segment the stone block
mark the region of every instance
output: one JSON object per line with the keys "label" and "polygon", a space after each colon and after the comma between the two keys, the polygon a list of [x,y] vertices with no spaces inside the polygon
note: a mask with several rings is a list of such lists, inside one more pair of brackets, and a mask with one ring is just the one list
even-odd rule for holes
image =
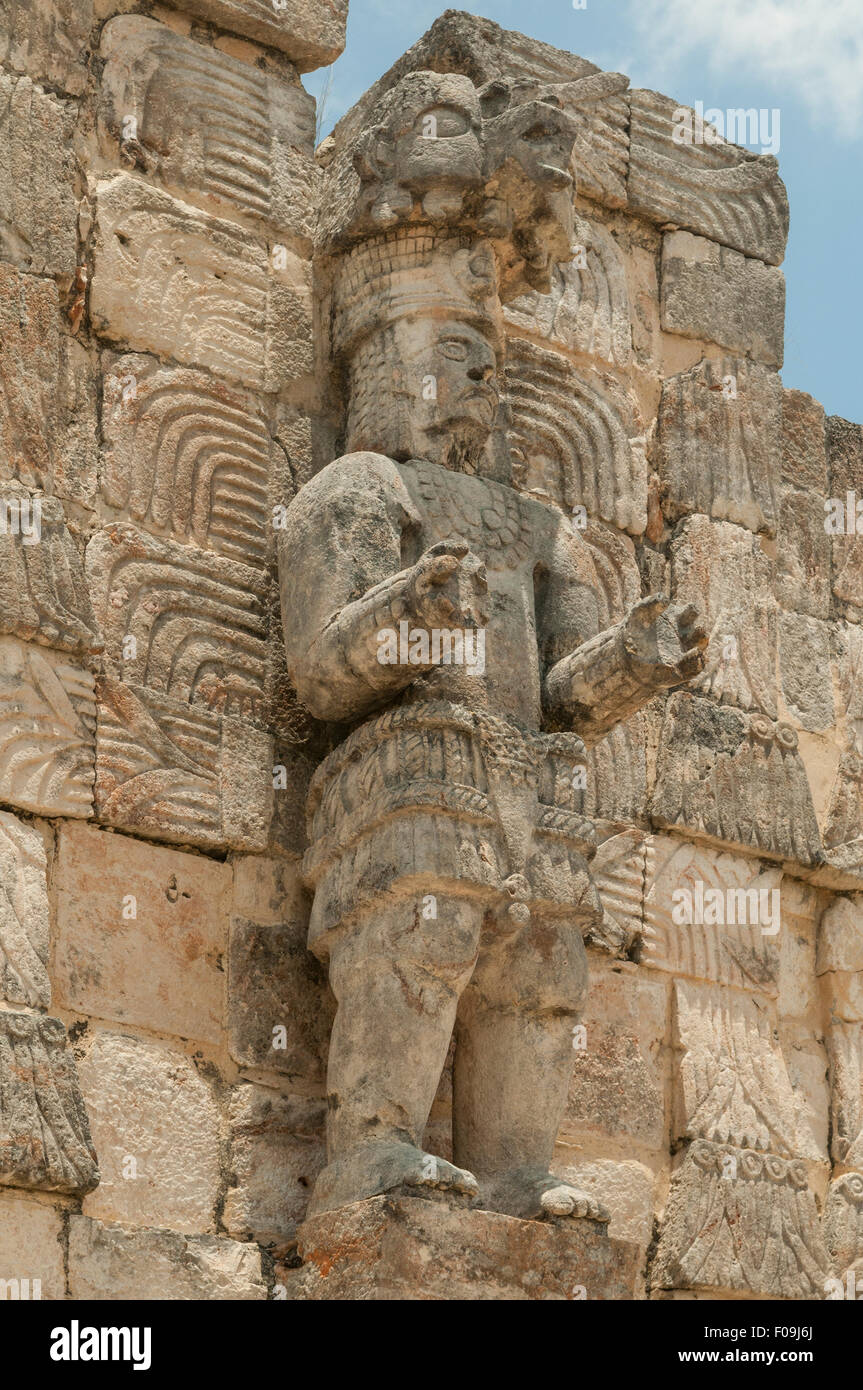
{"label": "stone block", "polygon": [[[783,260],[788,228],[788,198],[774,156],[759,155],[719,138],[706,138],[683,141],[675,130],[684,129],[677,115],[684,110],[671,98],[645,89],[631,92],[630,154],[627,178],[628,203],[631,210],[661,224],[682,228],[776,266]],[[699,134],[695,113],[690,111],[692,137]]]}
{"label": "stone block", "polygon": [[304,1260],[303,1268],[285,1279],[288,1300],[369,1301],[544,1301],[633,1299],[636,1295],[640,1254],[636,1244],[610,1238],[602,1226],[586,1220],[547,1222],[523,1221],[487,1211],[459,1209],[436,1201],[405,1197],[376,1197],[309,1220],[299,1230],[299,1250]]}
{"label": "stone block", "polygon": [[0,73],[0,256],[7,262],[38,275],[73,275],[77,261],[77,212],[75,196],[76,169],[71,147],[76,111],[34,85],[30,77],[14,77]]}
{"label": "stone block", "polygon": [[583,1034],[574,1036],[575,1064],[569,1097],[560,1132],[561,1139],[583,1140],[585,1136],[603,1143],[611,1139],[653,1150],[663,1148],[666,1130],[663,1047],[666,1031],[667,1000],[665,983],[633,973],[631,964],[626,971],[592,969],[590,990],[582,1015]]}
{"label": "stone block", "polygon": [[67,1048],[64,1025],[56,1018],[0,1011],[0,1184],[74,1194],[86,1193],[98,1184],[99,1174],[74,1060]]}
{"label": "stone block", "polygon": [[[844,531],[829,536],[832,553],[832,589],[836,599],[851,609],[844,614],[859,623],[863,617],[863,553],[857,521],[857,504],[863,497],[863,425],[855,424],[838,417],[829,417],[827,421],[827,443],[830,498],[842,503],[845,513]],[[853,523],[855,529],[851,532],[849,520]]]}
{"label": "stone block", "polygon": [[811,866],[826,862],[797,732],[790,724],[773,721],[760,714],[749,714],[683,693],[674,694],[667,703],[661,737],[652,811],[657,827],[686,829],[718,842],[756,850],[765,855]]}
{"label": "stone block", "polygon": [[95,795],[96,814],[101,822],[148,838],[209,849],[263,851],[269,842],[273,803],[273,743],[269,734],[240,719],[223,716],[152,691],[103,677],[98,684],[97,752]]}
{"label": "stone block", "polygon": [[86,48],[94,18],[93,0],[43,0],[37,5],[28,0],[4,0],[0,13],[0,61],[17,71],[29,73],[32,77],[76,95],[83,93],[87,81]]}
{"label": "stone block", "polygon": [[220,1041],[224,1006],[224,971],[231,870],[225,865],[202,857],[151,845],[91,827],[62,825],[55,876],[57,896],[57,939],[55,953],[55,989],[67,1009],[198,1041],[215,1043]]}
{"label": "stone block", "polygon": [[[641,964],[672,974],[731,986],[777,997],[781,960],[776,937],[764,935],[759,924],[749,921],[748,906],[754,894],[781,889],[782,874],[776,867],[764,870],[757,861],[703,847],[681,838],[656,835],[648,837],[645,854],[644,900],[644,939],[640,958]],[[722,922],[718,913],[704,911],[704,904],[723,902]],[[682,921],[681,905],[687,907],[690,921]],[[708,915],[718,918],[714,922],[694,920]]]}
{"label": "stone block", "polygon": [[278,1259],[295,1245],[297,1226],[304,1218],[315,1179],[327,1160],[324,1130],[326,1101],[286,1096],[257,1085],[242,1084],[232,1092],[229,1116],[231,1182],[225,1199],[223,1222],[229,1236],[262,1244]]}
{"label": "stone block", "polygon": [[826,426],[824,409],[813,397],[799,390],[785,389],[782,395],[782,460],[781,467],[783,480],[794,488],[808,490],[819,494],[822,499],[826,496],[827,481]]}
{"label": "stone block", "polygon": [[306,948],[309,903],[300,883],[297,862],[245,856],[236,860],[228,962],[229,1048],[237,1064],[319,1081],[325,1076],[327,1044],[335,1006],[322,967]]}
{"label": "stone block", "polygon": [[39,1203],[21,1194],[7,1190],[0,1192],[0,1301],[12,1299],[63,1300],[65,1295],[64,1242],[62,1214],[53,1207]]}
{"label": "stone block", "polygon": [[84,666],[50,650],[10,637],[0,637],[0,799],[33,813],[87,818],[92,814],[95,747],[95,678]]}
{"label": "stone block", "polygon": [[708,239],[680,231],[666,234],[662,241],[661,320],[664,331],[719,344],[729,350],[774,367],[782,366],[784,330],[785,286],[782,271]]}
{"label": "stone block", "polygon": [[184,1233],[211,1232],[214,1228],[214,1211],[220,1184],[220,1114],[209,1085],[201,1078],[192,1060],[184,1054],[118,1034],[99,1033],[80,1065],[81,1085],[100,1162],[100,1186],[84,1201],[84,1215],[129,1227],[166,1227]]}
{"label": "stone block", "polygon": [[672,599],[680,603],[698,603],[702,609],[710,639],[704,672],[687,687],[743,709],[753,709],[777,717],[776,680],[777,609],[772,593],[774,566],[759,537],[744,528],[697,514],[678,526],[670,546]]}
{"label": "stone block", "polygon": [[652,1288],[712,1291],[714,1296],[738,1295],[811,1300],[823,1298],[830,1266],[820,1227],[814,1194],[808,1186],[805,1163],[734,1146],[698,1141],[690,1146],[673,1178],[661,1226],[659,1243],[651,1273]]}
{"label": "stone block", "polygon": [[276,6],[269,0],[168,0],[169,4],[191,16],[208,21],[221,28],[257,41],[284,52],[302,73],[333,63],[344,48],[348,0],[282,0]]}
{"label": "stone block", "polygon": [[47,968],[50,939],[50,911],[47,886],[47,859],[45,842],[38,830],[6,812],[0,812],[0,999],[13,1004],[44,1008],[50,1008],[51,991]]}
{"label": "stone block", "polygon": [[230,387],[204,372],[162,366],[153,358],[134,354],[107,356],[102,418],[104,444],[100,493],[105,503],[145,529],[259,568],[271,554],[274,531],[269,499],[285,496],[278,465],[285,457],[272,444],[260,406],[251,393]]}
{"label": "stone block", "polygon": [[821,732],[833,728],[835,717],[832,683],[830,678],[831,656],[831,629],[828,623],[796,613],[782,613],[779,619],[778,634],[779,669],[783,699],[789,716],[804,729],[813,732]]}
{"label": "stone block", "polygon": [[709,360],[664,381],[659,411],[656,455],[665,515],[672,521],[694,512],[774,535],[778,520],[777,488],[781,463],[781,381],[777,374],[766,367],[741,358],[726,357],[717,361]]}
{"label": "stone block", "polygon": [[[104,151],[115,163],[123,157],[168,190],[210,204],[223,216],[237,212],[274,228],[278,235],[311,237],[319,174],[313,158],[315,101],[300,85],[183,36],[140,14],[112,19],[102,32],[100,52],[105,61],[100,90],[100,134]],[[136,122],[134,139],[127,136],[129,118]]]}
{"label": "stone block", "polygon": [[96,436],[96,396],[94,374],[87,353],[77,341],[61,332],[57,285],[0,264],[0,477],[17,479],[28,488],[47,489],[66,499],[92,506],[95,494],[97,453]]}
{"label": "stone block", "polygon": [[166,1230],[127,1231],[118,1226],[104,1225],[83,1215],[72,1215],[70,1222],[69,1245],[69,1281],[72,1299],[108,1301],[211,1301],[215,1300],[238,1301],[266,1300],[267,1292],[261,1269],[261,1251],[255,1246],[212,1235],[187,1235]]}
{"label": "stone block", "polygon": [[95,265],[90,298],[91,321],[97,334],[120,346],[164,356],[188,365],[204,367],[229,380],[264,391],[274,391],[312,370],[313,360],[308,263],[287,251],[283,265],[268,254],[266,245],[232,223],[213,218],[139,180],[121,175],[99,183],[96,193]]}

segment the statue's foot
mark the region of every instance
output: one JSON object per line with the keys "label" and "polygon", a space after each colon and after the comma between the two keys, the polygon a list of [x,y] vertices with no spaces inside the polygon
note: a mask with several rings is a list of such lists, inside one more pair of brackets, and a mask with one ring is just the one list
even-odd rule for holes
{"label": "statue's foot", "polygon": [[359,1147],[331,1162],[318,1177],[309,1210],[311,1216],[401,1188],[456,1194],[475,1199],[480,1191],[475,1177],[467,1171],[409,1144],[396,1141],[377,1141]]}
{"label": "statue's foot", "polygon": [[497,1180],[484,1195],[483,1205],[488,1205],[491,1209],[524,1219],[547,1219],[565,1217],[587,1219],[604,1223],[610,1221],[610,1213],[595,1197],[549,1173],[531,1169],[514,1171]]}

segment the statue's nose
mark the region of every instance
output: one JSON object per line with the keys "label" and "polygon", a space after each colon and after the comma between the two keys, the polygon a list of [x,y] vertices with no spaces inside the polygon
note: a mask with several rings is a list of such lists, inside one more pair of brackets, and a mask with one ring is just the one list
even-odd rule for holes
{"label": "statue's nose", "polygon": [[488,362],[473,366],[468,372],[469,379],[476,381],[486,381],[490,380],[494,373],[494,367],[492,363]]}

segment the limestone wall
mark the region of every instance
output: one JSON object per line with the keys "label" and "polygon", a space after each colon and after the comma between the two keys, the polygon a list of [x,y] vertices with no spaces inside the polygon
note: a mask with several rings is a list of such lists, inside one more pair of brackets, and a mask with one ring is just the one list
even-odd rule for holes
{"label": "limestone wall", "polygon": [[0,924],[0,1278],[41,1280],[41,1297],[265,1298],[273,1283],[272,1257],[287,1248],[319,1160],[327,1007],[319,970],[304,950],[306,903],[297,880],[308,731],[286,692],[273,581],[275,515],[310,468],[310,411],[315,399],[310,258],[317,180],[313,156],[315,112],[298,74],[335,59],[343,44],[347,4],[211,0],[172,6],[29,0],[0,14],[0,489],[27,524],[26,498],[41,504],[41,537],[0,536],[4,589],[0,622],[0,835],[3,879]]}
{"label": "limestone wall", "polygon": [[[341,425],[339,381],[326,379],[312,265],[319,182],[397,76],[422,67],[563,83],[597,74],[575,104],[578,252],[545,296],[527,295],[508,306],[508,439],[523,490],[586,516],[612,622],[640,593],[704,601],[712,634],[708,667],[692,688],[657,700],[591,753],[583,808],[601,828],[596,870],[607,914],[590,947],[592,983],[557,1163],[612,1207],[611,1233],[639,1247],[631,1297],[824,1296],[825,1281],[863,1259],[863,764],[863,553],[857,536],[826,533],[825,500],[863,489],[863,431],[781,384],[787,201],[774,161],[728,146],[678,146],[671,137],[672,102],[576,58],[462,15],[444,18],[344,120],[314,163],[314,107],[297,76],[339,53],[347,5],[339,0],[178,0],[170,6],[83,0],[12,1],[0,13],[0,491],[21,526],[0,537],[0,1279],[40,1280],[42,1298],[281,1298],[310,1188],[323,1161],[324,1074],[333,999],[304,941],[309,905],[299,881],[305,785],[326,739],[296,705],[284,670],[273,568],[280,505],[335,453]],[[675,923],[672,894],[696,886],[780,890],[781,930]],[[429,1129],[437,1153],[447,1153],[448,1079],[445,1073]]]}

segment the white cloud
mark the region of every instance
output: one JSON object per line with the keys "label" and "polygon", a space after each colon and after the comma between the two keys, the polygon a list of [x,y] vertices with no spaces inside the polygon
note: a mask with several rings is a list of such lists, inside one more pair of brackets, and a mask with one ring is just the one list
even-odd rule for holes
{"label": "white cloud", "polygon": [[689,0],[630,0],[630,18],[642,39],[651,64],[663,63],[671,74],[690,57],[704,55],[717,77],[733,72],[769,82],[775,95],[763,105],[781,105],[781,88],[805,102],[817,124],[830,124],[836,132],[848,138],[859,137],[863,128],[863,8],[857,0]]}

